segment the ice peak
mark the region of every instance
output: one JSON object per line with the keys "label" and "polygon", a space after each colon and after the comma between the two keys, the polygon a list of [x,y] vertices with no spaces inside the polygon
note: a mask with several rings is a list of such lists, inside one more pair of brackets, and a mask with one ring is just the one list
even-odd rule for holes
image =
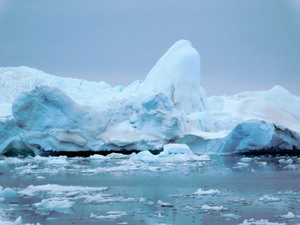
{"label": "ice peak", "polygon": [[168,49],[168,52],[175,51],[181,48],[189,47],[193,48],[192,43],[189,41],[184,39],[180,39],[182,40],[179,40],[172,45],[171,48]]}
{"label": "ice peak", "polygon": [[197,51],[193,47],[190,41],[184,40],[179,40],[169,48],[165,54],[161,57],[149,73],[145,81],[146,82],[156,81],[156,83],[159,81],[166,81],[160,85],[162,85],[171,78],[172,80],[188,82],[194,86],[200,86],[200,57]]}
{"label": "ice peak", "polygon": [[155,91],[164,93],[171,99],[176,109],[184,110],[188,113],[191,113],[195,111],[202,111],[204,107],[205,98],[203,93],[201,93],[200,80],[201,75],[200,70],[200,57],[197,51],[192,46],[191,42],[184,40],[179,40],[161,57],[149,73],[144,82],[144,85],[153,87]]}
{"label": "ice peak", "polygon": [[272,87],[269,91],[269,92],[280,93],[278,92],[282,93],[289,94],[291,93],[283,87],[279,85],[276,85]]}

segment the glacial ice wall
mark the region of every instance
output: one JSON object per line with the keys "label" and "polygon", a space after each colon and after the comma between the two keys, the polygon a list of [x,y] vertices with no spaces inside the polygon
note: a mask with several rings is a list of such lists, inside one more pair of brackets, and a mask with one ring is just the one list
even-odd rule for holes
{"label": "glacial ice wall", "polygon": [[245,92],[230,96],[212,96],[207,98],[205,91],[201,86],[200,59],[198,52],[194,49],[189,41],[181,40],[173,45],[159,60],[143,81],[137,81],[126,87],[112,87],[104,82],[92,82],[78,79],[57,77],[38,70],[26,67],[10,68],[0,68],[0,153],[7,154],[11,152],[39,154],[43,151],[66,151],[137,150],[161,150],[168,143],[187,144],[195,153],[228,153],[274,149],[278,151],[283,150],[295,150],[300,149],[300,98],[293,95],[278,85],[268,91],[252,92]]}

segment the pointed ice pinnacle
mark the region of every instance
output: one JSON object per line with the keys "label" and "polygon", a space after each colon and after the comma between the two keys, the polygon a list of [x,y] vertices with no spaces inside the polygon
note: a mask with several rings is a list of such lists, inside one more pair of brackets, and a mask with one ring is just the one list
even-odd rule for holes
{"label": "pointed ice pinnacle", "polygon": [[191,43],[186,40],[179,40],[161,57],[149,73],[143,84],[145,89],[150,86],[156,91],[166,94],[172,101],[178,110],[184,110],[187,114],[197,111],[203,111],[205,108],[205,103],[206,99],[205,92],[200,86],[200,57],[197,51],[193,48]]}

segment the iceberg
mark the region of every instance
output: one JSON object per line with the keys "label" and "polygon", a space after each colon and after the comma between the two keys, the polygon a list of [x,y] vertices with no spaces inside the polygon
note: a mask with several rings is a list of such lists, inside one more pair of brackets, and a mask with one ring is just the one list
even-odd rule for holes
{"label": "iceberg", "polygon": [[0,68],[0,154],[9,155],[39,155],[45,152],[120,151],[139,151],[164,150],[163,154],[216,153],[236,153],[256,151],[294,151],[300,149],[300,98],[292,94],[282,87],[276,86],[268,91],[245,92],[230,96],[213,96],[207,97],[205,89],[201,85],[200,58],[199,54],[188,40],[179,40],[162,56],[148,74],[144,81],[136,81],[126,87],[119,86],[113,87],[104,82],[93,82],[80,79],[66,78],[50,75],[36,69],[25,67],[16,67]]}

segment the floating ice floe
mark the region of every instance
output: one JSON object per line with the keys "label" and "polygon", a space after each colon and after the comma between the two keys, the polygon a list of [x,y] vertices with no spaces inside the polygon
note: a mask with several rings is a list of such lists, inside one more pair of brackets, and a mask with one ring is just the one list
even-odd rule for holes
{"label": "floating ice floe", "polygon": [[279,218],[286,219],[294,219],[295,217],[295,216],[292,212],[288,212],[288,213],[284,215],[280,215]]}
{"label": "floating ice floe", "polygon": [[17,192],[20,194],[26,196],[33,196],[39,194],[44,194],[48,196],[54,195],[55,196],[75,196],[79,194],[84,194],[101,192],[107,190],[107,187],[94,187],[74,186],[66,186],[54,184],[48,184],[44,185],[39,185],[37,186],[31,185],[26,188]]}
{"label": "floating ice floe", "polygon": [[160,199],[157,203],[157,205],[164,207],[172,207],[174,206],[170,203],[161,201]]}
{"label": "floating ice floe", "polygon": [[123,211],[110,211],[105,214],[107,215],[97,215],[93,213],[91,213],[90,218],[97,219],[114,219],[124,216],[128,215],[127,214],[127,212]]}
{"label": "floating ice floe", "polygon": [[199,189],[193,194],[200,195],[217,195],[221,193],[219,190],[209,189],[211,190],[205,190]]}
{"label": "floating ice floe", "polygon": [[263,219],[259,220],[254,220],[253,218],[251,219],[247,220],[249,219],[247,219],[243,221],[243,223],[237,225],[286,225],[286,223],[283,223],[271,222],[268,220]]}
{"label": "floating ice floe", "polygon": [[210,211],[225,211],[228,209],[223,207],[224,206],[214,206],[205,205],[201,206],[202,211],[203,210]]}
{"label": "floating ice floe", "polygon": [[232,219],[239,219],[242,217],[236,214],[230,213],[224,213],[226,214],[222,214],[221,217],[223,217],[227,219],[227,220]]}
{"label": "floating ice floe", "polygon": [[276,197],[271,197],[267,195],[262,196],[264,197],[259,198],[259,201],[270,202],[276,202],[281,201],[281,199]]}
{"label": "floating ice floe", "polygon": [[292,164],[293,162],[293,160],[291,159],[280,159],[278,162],[282,164]]}
{"label": "floating ice floe", "polygon": [[33,204],[37,211],[45,215],[47,215],[52,211],[56,211],[56,212],[68,214],[73,212],[71,210],[75,202],[71,201],[67,200],[69,199],[64,199],[53,197],[55,198],[44,199],[40,202]]}
{"label": "floating ice floe", "polygon": [[195,155],[191,150],[186,144],[168,144],[166,145],[165,145],[162,152],[157,155],[154,155],[148,151],[143,151],[134,155],[134,153],[130,158],[130,160],[135,161],[144,161],[165,162],[175,162],[196,161],[205,161],[210,160],[209,156],[207,155]]}
{"label": "floating ice floe", "polygon": [[14,222],[9,221],[5,219],[0,216],[0,224],[3,225],[40,225],[40,223],[35,224],[27,223],[23,223],[22,218],[20,215]]}
{"label": "floating ice floe", "polygon": [[0,186],[0,200],[1,198],[5,199],[17,197],[17,192],[14,190],[8,187],[4,189]]}
{"label": "floating ice floe", "polygon": [[18,191],[18,195],[19,194],[26,197],[30,197],[37,196],[43,199],[39,202],[33,204],[37,212],[43,215],[48,215],[52,211],[54,211],[67,214],[72,213],[72,208],[75,203],[78,202],[82,204],[98,204],[114,202],[129,202],[136,201],[136,199],[131,197],[122,196],[113,194],[107,194],[99,193],[107,190],[107,187],[95,187],[73,186],[67,186],[52,184],[48,184],[46,185],[41,185],[35,186],[31,185],[24,189]]}
{"label": "floating ice floe", "polygon": [[83,202],[88,204],[93,203],[91,204],[114,202],[129,202],[136,201],[136,199],[131,197],[116,196],[111,194],[97,194],[92,196],[90,195],[83,195],[78,198],[83,199]]}

